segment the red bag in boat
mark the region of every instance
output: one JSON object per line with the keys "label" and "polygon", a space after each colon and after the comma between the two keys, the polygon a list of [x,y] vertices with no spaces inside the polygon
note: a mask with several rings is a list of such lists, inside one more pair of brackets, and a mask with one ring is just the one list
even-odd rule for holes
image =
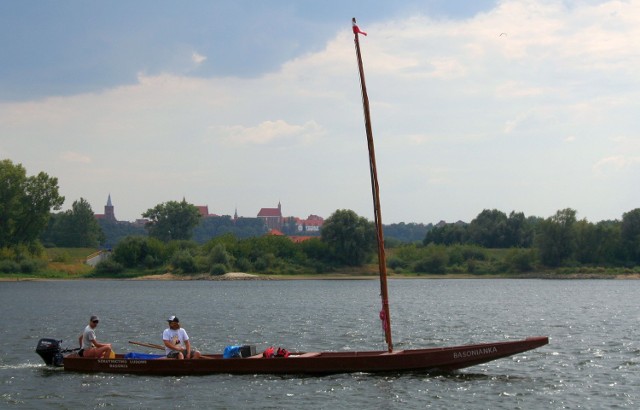
{"label": "red bag in boat", "polygon": [[272,347],[268,347],[263,353],[263,357],[266,358],[272,358],[274,355],[274,348]]}
{"label": "red bag in boat", "polygon": [[279,347],[275,355],[277,357],[283,357],[285,358],[289,356],[290,354],[290,352],[285,349]]}

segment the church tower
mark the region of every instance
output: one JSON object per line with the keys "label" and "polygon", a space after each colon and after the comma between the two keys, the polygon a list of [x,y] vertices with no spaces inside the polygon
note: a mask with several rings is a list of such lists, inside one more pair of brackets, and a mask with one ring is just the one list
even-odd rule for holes
{"label": "church tower", "polygon": [[104,208],[104,218],[107,220],[115,222],[116,220],[114,212],[114,207],[111,200],[110,194],[109,192],[107,203]]}

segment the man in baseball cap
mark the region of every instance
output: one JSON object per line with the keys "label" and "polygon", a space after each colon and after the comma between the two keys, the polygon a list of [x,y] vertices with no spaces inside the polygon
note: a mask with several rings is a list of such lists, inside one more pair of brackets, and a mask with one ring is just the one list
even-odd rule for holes
{"label": "man in baseball cap", "polygon": [[172,315],[167,320],[169,328],[165,329],[162,336],[167,358],[180,359],[190,358],[195,359],[201,358],[201,353],[195,349],[192,349],[187,332],[180,325],[179,317]]}
{"label": "man in baseball cap", "polygon": [[89,323],[85,328],[79,338],[79,342],[81,348],[78,352],[78,356],[83,357],[111,358],[112,351],[111,344],[105,343],[99,343],[96,337],[95,330],[100,320],[95,314],[90,317]]}

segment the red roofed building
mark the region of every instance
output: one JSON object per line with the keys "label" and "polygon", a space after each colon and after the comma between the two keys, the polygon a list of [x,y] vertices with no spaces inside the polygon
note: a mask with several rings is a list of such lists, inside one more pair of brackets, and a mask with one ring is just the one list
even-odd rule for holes
{"label": "red roofed building", "polygon": [[306,220],[298,219],[296,222],[298,232],[312,232],[319,233],[324,222],[323,218],[317,215],[311,214]]}
{"label": "red roofed building", "polygon": [[199,212],[201,216],[202,217],[206,217],[209,215],[208,206],[209,205],[204,205],[206,206],[196,206],[196,209],[197,207]]}
{"label": "red roofed building", "polygon": [[216,214],[210,214],[208,209],[208,205],[199,206],[195,205],[198,210],[201,217],[204,218],[219,216]]}
{"label": "red roofed building", "polygon": [[257,216],[258,218],[263,219],[268,229],[278,229],[278,230],[282,228],[283,219],[281,209],[281,205],[279,201],[277,208],[261,208]]}

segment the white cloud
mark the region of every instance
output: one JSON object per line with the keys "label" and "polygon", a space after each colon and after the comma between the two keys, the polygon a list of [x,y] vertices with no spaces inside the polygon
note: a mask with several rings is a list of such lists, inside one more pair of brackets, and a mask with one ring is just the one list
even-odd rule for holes
{"label": "white cloud", "polygon": [[242,125],[213,127],[212,132],[214,138],[219,136],[228,142],[238,144],[266,144],[281,139],[285,139],[308,140],[316,137],[322,133],[321,128],[313,120],[301,125],[288,124],[285,120],[277,120],[273,121],[265,121],[254,127],[247,127]]}
{"label": "white cloud", "polygon": [[194,51],[191,58],[193,63],[196,65],[200,65],[202,63],[206,60],[207,60],[207,57],[200,54]]}
{"label": "white cloud", "polygon": [[89,156],[76,152],[67,151],[67,152],[62,153],[61,157],[60,157],[63,161],[73,163],[82,163],[86,164],[91,163],[91,159]]}
{"label": "white cloud", "polygon": [[634,156],[626,156],[620,155],[618,156],[612,156],[603,158],[596,163],[593,168],[596,173],[600,175],[610,171],[620,171],[627,168],[640,164],[640,156],[632,157]]}
{"label": "white cloud", "polygon": [[509,80],[499,85],[496,90],[496,95],[500,98],[510,99],[514,98],[523,97],[530,97],[543,95],[545,92],[549,92],[551,90],[545,90],[540,87],[533,87],[513,80]]}
{"label": "white cloud", "polygon": [[[544,216],[569,205],[593,220],[614,218],[636,206],[640,199],[635,193],[597,214],[588,214],[594,196],[617,198],[620,185],[637,182],[638,138],[611,138],[638,135],[637,114],[640,110],[640,2],[606,1],[598,4],[568,1],[506,0],[490,11],[462,20],[438,20],[418,15],[403,21],[388,21],[366,27],[369,36],[361,39],[381,178],[394,180],[382,189],[390,205],[383,205],[386,222],[473,219],[485,205]],[[337,208],[349,208],[369,217],[370,205],[361,100],[352,38],[347,28],[328,41],[325,48],[284,63],[280,70],[252,78],[192,78],[176,74],[149,75],[141,73],[136,84],[95,93],[17,103],[0,103],[0,135],[3,151],[15,153],[14,162],[31,162],[31,168],[58,176],[68,198],[96,197],[100,206],[108,190],[118,198],[121,218],[133,219],[156,203],[186,196],[218,213],[269,205],[281,199],[293,215],[320,214],[326,217]],[[51,158],[93,164],[84,175],[50,162]],[[202,64],[207,57],[194,52],[191,63]],[[289,148],[285,157],[276,149]],[[254,187],[258,173],[263,183]]]}

